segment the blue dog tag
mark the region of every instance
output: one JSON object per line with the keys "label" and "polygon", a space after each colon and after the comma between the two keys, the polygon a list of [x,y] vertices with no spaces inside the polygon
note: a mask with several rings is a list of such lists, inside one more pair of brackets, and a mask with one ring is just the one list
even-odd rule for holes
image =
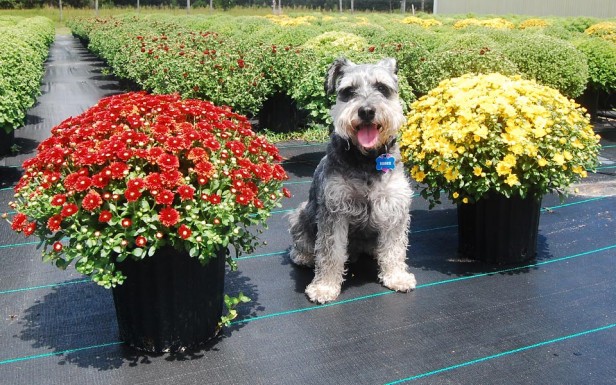
{"label": "blue dog tag", "polygon": [[395,158],[389,154],[383,154],[376,158],[376,170],[386,172],[395,168]]}

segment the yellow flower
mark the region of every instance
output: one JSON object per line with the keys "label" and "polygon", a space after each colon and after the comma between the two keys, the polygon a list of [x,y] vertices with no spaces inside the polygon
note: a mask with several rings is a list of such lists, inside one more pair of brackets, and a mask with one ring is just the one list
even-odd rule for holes
{"label": "yellow flower", "polygon": [[411,171],[411,175],[413,178],[415,180],[420,183],[425,179],[426,175],[423,171],[420,170],[418,166],[414,166]]}
{"label": "yellow flower", "polygon": [[457,170],[453,170],[451,167],[447,167],[447,169],[444,174],[445,178],[450,182],[455,180],[457,179],[459,174]]}
{"label": "yellow flower", "polygon": [[507,154],[503,160],[504,163],[510,167],[514,167],[516,165],[517,161],[516,157],[514,155],[510,154]]}
{"label": "yellow flower", "polygon": [[541,168],[542,167],[546,166],[548,162],[547,161],[545,158],[539,158],[538,160],[538,164]]}
{"label": "yellow flower", "polygon": [[511,174],[511,167],[507,164],[503,162],[499,162],[496,167],[496,170],[499,176]]}
{"label": "yellow flower", "polygon": [[565,159],[563,155],[558,153],[553,155],[552,160],[558,165],[562,165],[565,163]]}
{"label": "yellow flower", "polygon": [[464,198],[463,198],[462,202],[465,204],[467,204],[469,201],[467,197],[466,197]]}
{"label": "yellow flower", "polygon": [[514,174],[510,174],[505,181],[509,186],[519,185],[520,183],[518,177]]}
{"label": "yellow flower", "polygon": [[483,171],[481,167],[477,166],[473,168],[473,174],[476,176],[481,176],[481,175]]}
{"label": "yellow flower", "polygon": [[457,199],[459,197],[459,193],[458,192],[454,192],[452,195],[454,199]]}

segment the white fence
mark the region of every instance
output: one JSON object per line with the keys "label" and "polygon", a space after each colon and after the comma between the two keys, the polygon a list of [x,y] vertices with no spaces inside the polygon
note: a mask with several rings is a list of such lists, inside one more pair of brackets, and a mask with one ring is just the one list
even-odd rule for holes
{"label": "white fence", "polygon": [[540,16],[587,16],[603,18],[607,18],[616,17],[616,0],[434,0],[434,14],[460,14],[471,13],[480,15],[485,14],[503,15],[508,14],[518,14]]}

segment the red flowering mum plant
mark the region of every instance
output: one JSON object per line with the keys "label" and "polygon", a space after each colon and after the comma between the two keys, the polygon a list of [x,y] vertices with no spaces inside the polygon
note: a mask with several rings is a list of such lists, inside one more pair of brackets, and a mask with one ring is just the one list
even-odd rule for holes
{"label": "red flowering mum plant", "polygon": [[[232,245],[237,253],[250,252],[259,242],[249,228],[264,223],[271,209],[279,204],[281,197],[290,193],[281,184],[288,177],[279,163],[281,158],[276,147],[253,132],[247,118],[201,100],[183,100],[177,95],[150,95],[142,91],[108,97],[78,117],[70,118],[53,128],[51,137],[41,143],[36,156],[24,162],[25,173],[15,188],[16,200],[10,205],[17,212],[10,223],[14,231],[38,235],[44,248],[43,259],[63,268],[74,262],[76,270],[108,288],[121,284],[125,277],[115,264],[127,258],[140,259],[153,255],[157,248],[167,244],[185,250],[205,264],[221,249]],[[227,261],[234,267],[234,261],[228,256]]]}

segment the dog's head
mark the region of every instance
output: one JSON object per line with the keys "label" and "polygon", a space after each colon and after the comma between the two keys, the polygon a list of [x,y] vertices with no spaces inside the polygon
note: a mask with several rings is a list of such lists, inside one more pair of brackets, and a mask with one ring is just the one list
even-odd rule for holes
{"label": "dog's head", "polygon": [[346,59],[342,58],[336,60],[330,67],[327,74],[325,85],[326,92],[330,94],[337,93],[336,103],[331,110],[335,132],[341,137],[349,140],[363,153],[382,147],[391,141],[396,135],[404,120],[402,108],[398,95],[398,85],[396,61],[392,58],[386,58],[375,64],[356,64]]}

